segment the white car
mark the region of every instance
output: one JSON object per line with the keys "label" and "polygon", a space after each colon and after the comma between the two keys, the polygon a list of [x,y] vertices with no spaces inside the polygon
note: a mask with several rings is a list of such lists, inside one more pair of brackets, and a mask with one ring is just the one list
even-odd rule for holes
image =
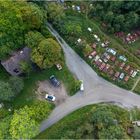
{"label": "white car", "polygon": [[54,102],[56,97],[54,95],[50,95],[46,94],[45,99],[50,100],[48,101],[53,101]]}
{"label": "white car", "polygon": [[84,87],[83,80],[80,80],[81,83],[80,87],[80,91],[84,91]]}

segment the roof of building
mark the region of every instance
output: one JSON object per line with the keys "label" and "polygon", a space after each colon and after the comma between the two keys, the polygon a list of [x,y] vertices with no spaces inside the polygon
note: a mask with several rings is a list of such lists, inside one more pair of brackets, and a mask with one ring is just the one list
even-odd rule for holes
{"label": "roof of building", "polygon": [[120,73],[121,72],[116,72],[114,76],[117,78],[118,76],[119,78]]}
{"label": "roof of building", "polygon": [[94,51],[89,55],[94,56],[98,53],[95,51]]}
{"label": "roof of building", "polygon": [[130,77],[127,75],[126,77],[125,75],[124,81],[127,82],[128,81]]}
{"label": "roof of building", "polygon": [[96,49],[96,44],[94,42],[92,45],[92,48]]}
{"label": "roof of building", "polygon": [[130,69],[130,65],[127,65],[125,68],[126,72],[127,71]]}
{"label": "roof of building", "polygon": [[12,75],[16,76],[17,75],[21,74],[23,72],[20,70],[20,66],[19,65],[21,61],[29,61],[30,59],[30,57],[31,49],[26,47],[21,50],[17,52],[14,52],[10,58],[6,60],[1,61],[2,66],[6,69],[6,71]]}
{"label": "roof of building", "polygon": [[111,58],[111,62],[112,60],[114,62],[116,59],[115,55],[114,57],[113,55]]}

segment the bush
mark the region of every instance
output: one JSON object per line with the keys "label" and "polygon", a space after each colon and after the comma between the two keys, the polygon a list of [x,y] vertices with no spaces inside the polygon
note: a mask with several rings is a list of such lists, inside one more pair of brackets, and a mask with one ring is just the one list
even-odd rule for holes
{"label": "bush", "polygon": [[23,78],[22,80],[21,78],[14,76],[12,76],[11,78],[10,76],[9,83],[14,93],[16,94],[20,93],[24,86]]}
{"label": "bush", "polygon": [[73,85],[71,90],[70,93],[74,93],[73,94],[77,92],[80,88],[81,82],[78,80],[74,80],[72,84]]}

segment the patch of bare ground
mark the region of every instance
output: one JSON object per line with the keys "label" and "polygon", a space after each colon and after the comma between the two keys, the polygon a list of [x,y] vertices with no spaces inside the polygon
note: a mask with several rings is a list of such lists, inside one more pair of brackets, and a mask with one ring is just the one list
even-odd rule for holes
{"label": "patch of bare ground", "polygon": [[45,80],[46,81],[39,81],[37,85],[38,85],[37,94],[38,92],[37,96],[39,100],[45,100],[45,96],[47,92],[49,95],[53,95],[57,98],[56,99],[54,102],[55,105],[57,106],[62,103],[65,102],[65,101],[68,97],[67,92],[65,88],[63,83],[60,83],[62,84],[58,87],[54,87],[49,81]]}

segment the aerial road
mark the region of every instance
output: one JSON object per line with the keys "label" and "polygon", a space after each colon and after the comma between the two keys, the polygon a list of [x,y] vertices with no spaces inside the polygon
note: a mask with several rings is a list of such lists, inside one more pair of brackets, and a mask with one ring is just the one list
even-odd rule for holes
{"label": "aerial road", "polygon": [[84,106],[91,104],[99,103],[104,102],[111,102],[125,107],[130,108],[135,106],[140,107],[140,96],[130,91],[121,88],[116,86],[109,82],[98,76],[94,70],[82,59],[76,54],[74,50],[72,50],[69,46],[63,39],[52,27],[48,22],[47,24],[48,28],[50,31],[56,38],[60,44],[63,49],[65,55],[66,63],[71,72],[75,75],[76,75],[79,80],[83,80],[85,89],[84,92],[77,92],[74,96],[70,97],[63,103],[56,107],[52,112],[48,119],[43,121],[40,126],[40,132],[44,131],[44,130],[52,125],[57,122],[65,116],[74,111]]}

